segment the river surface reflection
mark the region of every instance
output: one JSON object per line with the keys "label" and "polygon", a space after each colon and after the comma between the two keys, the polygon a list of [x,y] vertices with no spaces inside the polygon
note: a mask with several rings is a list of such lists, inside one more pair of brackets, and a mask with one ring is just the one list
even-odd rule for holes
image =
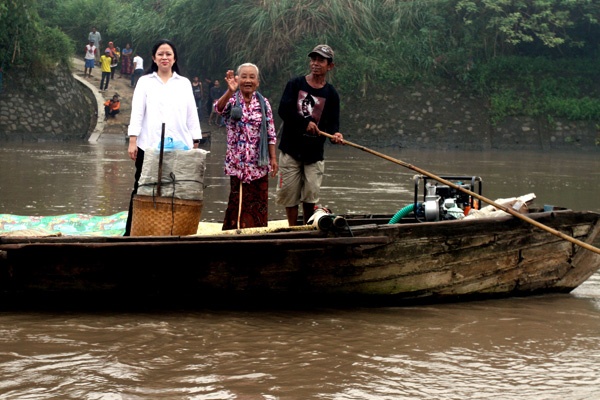
{"label": "river surface reflection", "polygon": [[[23,215],[50,215],[74,213],[85,213],[97,215],[110,215],[127,209],[133,180],[134,167],[132,161],[127,158],[125,141],[121,144],[51,143],[17,144],[0,142],[0,213]],[[472,152],[458,152],[420,151],[396,149],[375,149],[391,158],[405,162],[439,176],[478,176],[482,178],[483,195],[491,199],[511,197],[532,193],[537,196],[536,203],[559,205],[578,210],[600,211],[600,158],[597,153]],[[320,202],[338,213],[393,213],[413,201],[415,172],[385,159],[349,146],[329,146],[326,150],[326,170]],[[224,138],[213,134],[211,151],[207,159],[204,200],[203,220],[221,221],[226,207],[230,180],[223,175],[223,158],[225,147]],[[276,179],[270,179],[270,219],[284,218],[284,211],[273,203]]]}
{"label": "river surface reflection", "polygon": [[[208,310],[157,312],[0,312],[0,399],[450,399],[596,399],[600,385],[600,274],[596,274],[571,294],[414,307],[380,308],[265,310]],[[77,213],[108,215],[127,209],[134,167],[126,155],[126,144],[37,143],[33,144],[0,143],[0,213],[27,215],[51,215]],[[552,204],[600,212],[600,158],[595,154],[437,152],[379,149],[383,153],[438,175],[477,175],[483,178],[483,195],[493,199],[535,192],[538,204]],[[327,167],[321,202],[337,212],[391,213],[414,200],[413,171],[351,147],[327,147]],[[229,188],[222,171],[224,144],[217,135],[213,140],[207,168],[204,219],[221,221]],[[283,211],[271,203],[271,218],[283,218]],[[272,180],[271,200],[275,190]]]}

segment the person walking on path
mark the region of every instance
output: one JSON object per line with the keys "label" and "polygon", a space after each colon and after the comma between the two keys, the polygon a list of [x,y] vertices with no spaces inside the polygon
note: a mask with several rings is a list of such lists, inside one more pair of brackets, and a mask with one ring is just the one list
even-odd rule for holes
{"label": "person walking on path", "polygon": [[101,58],[100,52],[102,40],[101,34],[95,29],[97,28],[92,26],[91,31],[88,35],[88,41],[93,41],[95,47],[96,47],[97,51],[95,55],[96,62],[100,63],[99,62],[100,56]]}
{"label": "person walking on path", "polygon": [[211,109],[212,111],[213,103],[219,98],[211,98],[210,96],[210,92],[213,86],[214,86],[214,82],[210,79],[208,78],[204,78],[203,89],[204,90],[203,97],[208,100],[204,104],[204,106],[206,111],[206,115],[210,115]]}
{"label": "person walking on path", "polygon": [[214,117],[214,124],[216,125],[223,126],[223,118],[216,113],[213,102],[216,101],[224,94],[225,90],[220,85],[219,80],[214,80],[213,86],[210,90],[209,100],[211,103],[211,111],[209,115],[208,124],[212,126],[213,115]]}
{"label": "person walking on path", "polygon": [[92,69],[94,68],[95,64],[95,58],[98,51],[94,44],[94,43],[91,39],[87,45],[86,44],[85,50],[84,63],[85,61],[84,70],[84,78],[86,75],[91,78]]}
{"label": "person walking on path", "polygon": [[278,113],[284,122],[279,146],[280,154],[279,164],[280,170],[280,180],[276,195],[277,204],[284,206],[289,226],[295,226],[297,222],[299,205],[302,202],[303,220],[305,225],[313,213],[315,205],[319,200],[319,195],[324,173],[324,148],[325,138],[317,132],[324,131],[334,136],[330,142],[343,144],[343,136],[339,131],[340,99],[336,89],[326,81],[327,73],[334,68],[334,53],[329,45],[317,45],[308,55],[310,74],[293,78],[287,83],[279,105]]}
{"label": "person walking on path", "polygon": [[129,211],[124,236],[129,236],[131,232],[134,196],[137,192],[142,171],[145,152],[160,143],[163,123],[165,127],[165,137],[171,137],[175,142],[180,141],[190,148],[197,148],[202,137],[200,123],[190,81],[179,73],[177,49],[169,39],[161,39],[152,48],[152,64],[137,83],[133,96],[128,134],[129,139],[128,152],[130,158],[135,161],[135,178],[129,206]]}
{"label": "person walking on path", "polygon": [[144,69],[144,63],[138,52],[136,52],[133,61],[133,68],[134,72],[131,75],[131,87],[135,87],[139,78],[142,76]]}
{"label": "person walking on path", "polygon": [[198,75],[193,78],[192,84],[192,88],[193,92],[199,119],[201,120],[202,118],[202,109],[203,93],[203,89],[202,82],[200,81]]}
{"label": "person walking on path", "polygon": [[100,84],[100,92],[106,92],[108,88],[110,80],[112,59],[110,56],[110,50],[106,48],[105,54],[100,57],[102,76]]}

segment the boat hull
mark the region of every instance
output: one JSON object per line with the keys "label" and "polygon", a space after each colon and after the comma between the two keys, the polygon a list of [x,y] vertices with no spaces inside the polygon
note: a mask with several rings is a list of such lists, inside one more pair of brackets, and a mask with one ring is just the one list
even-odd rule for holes
{"label": "boat hull", "polygon": [[[295,231],[247,235],[132,238],[117,237],[95,238],[85,237],[30,238],[0,237],[0,294],[6,302],[39,302],[53,299],[84,300],[103,302],[176,303],[194,307],[219,304],[259,302],[273,304],[289,301],[298,304],[407,304],[528,295],[544,293],[570,292],[600,268],[600,256],[516,218],[507,216],[498,218],[427,223],[383,224],[377,219],[355,221],[349,218],[351,237],[347,232]],[[532,219],[591,245],[600,235],[599,213],[564,211],[529,214]]]}

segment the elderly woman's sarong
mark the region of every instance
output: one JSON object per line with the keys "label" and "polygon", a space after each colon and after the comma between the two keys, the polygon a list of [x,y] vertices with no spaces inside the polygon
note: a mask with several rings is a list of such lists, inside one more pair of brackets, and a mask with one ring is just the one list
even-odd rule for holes
{"label": "elderly woman's sarong", "polygon": [[[268,175],[248,183],[242,183],[240,188],[241,180],[236,177],[230,176],[230,195],[226,211],[222,230],[238,229],[258,227],[266,227],[268,224]],[[242,193],[242,197],[241,214],[240,212],[240,189]],[[239,227],[238,224],[238,214],[239,216]]]}

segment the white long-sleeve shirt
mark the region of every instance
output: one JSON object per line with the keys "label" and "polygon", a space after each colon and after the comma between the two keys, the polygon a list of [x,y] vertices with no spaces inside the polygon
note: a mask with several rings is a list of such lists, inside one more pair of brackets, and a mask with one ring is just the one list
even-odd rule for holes
{"label": "white long-sleeve shirt", "polygon": [[155,73],[143,76],[138,80],[133,97],[130,123],[128,129],[128,136],[137,136],[137,146],[145,151],[159,146],[161,135],[162,123],[165,123],[165,137],[171,137],[175,141],[180,141],[186,144],[189,148],[193,148],[193,140],[202,138],[200,124],[190,80],[174,72],[172,77],[164,84],[158,75]]}

